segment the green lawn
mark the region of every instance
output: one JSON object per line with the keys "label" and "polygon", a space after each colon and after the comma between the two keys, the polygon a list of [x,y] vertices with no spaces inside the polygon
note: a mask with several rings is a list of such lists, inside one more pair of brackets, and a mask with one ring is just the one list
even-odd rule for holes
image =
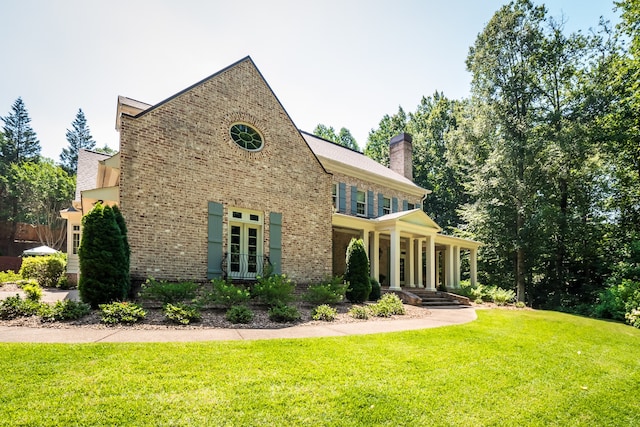
{"label": "green lawn", "polygon": [[465,325],[399,333],[337,338],[232,342],[148,344],[0,344],[0,425],[64,426],[79,425],[279,425],[428,426],[529,425],[640,426],[640,330],[623,325],[552,312],[536,311],[479,310],[478,321]]}

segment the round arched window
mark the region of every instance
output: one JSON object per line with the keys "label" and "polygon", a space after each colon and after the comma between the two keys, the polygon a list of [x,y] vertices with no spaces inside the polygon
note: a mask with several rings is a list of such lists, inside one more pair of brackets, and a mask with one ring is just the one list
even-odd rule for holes
{"label": "round arched window", "polygon": [[233,124],[230,129],[230,135],[233,141],[242,148],[249,151],[258,151],[262,149],[264,143],[261,134],[254,128],[246,124],[240,123]]}

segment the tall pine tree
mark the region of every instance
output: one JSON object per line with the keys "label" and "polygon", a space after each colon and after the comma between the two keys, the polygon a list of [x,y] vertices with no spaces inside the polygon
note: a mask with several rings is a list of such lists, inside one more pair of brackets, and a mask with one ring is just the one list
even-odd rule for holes
{"label": "tall pine tree", "polygon": [[62,168],[70,175],[74,175],[76,172],[78,155],[79,149],[95,149],[96,143],[91,134],[83,110],[79,109],[75,119],[72,124],[72,130],[67,130],[66,135],[69,146],[63,149],[60,158]]}
{"label": "tall pine tree", "polygon": [[0,162],[4,167],[17,162],[17,164],[29,161],[37,161],[40,155],[41,148],[35,132],[30,125],[31,120],[27,110],[22,99],[18,98],[12,106],[12,113],[7,116],[2,118],[4,124],[3,129],[4,139],[1,143],[0,148]]}

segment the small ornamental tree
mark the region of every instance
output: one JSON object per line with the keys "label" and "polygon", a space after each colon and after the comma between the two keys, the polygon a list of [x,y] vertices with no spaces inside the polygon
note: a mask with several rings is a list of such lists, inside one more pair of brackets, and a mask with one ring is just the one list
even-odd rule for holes
{"label": "small ornamental tree", "polygon": [[346,297],[350,302],[359,303],[367,301],[372,288],[370,283],[369,262],[364,245],[363,240],[353,238],[347,248],[346,259],[347,268],[344,277],[345,281],[349,283],[349,287],[346,293]]}
{"label": "small ornamental tree", "polygon": [[126,299],[130,288],[127,255],[125,248],[124,239],[112,208],[98,203],[94,207],[82,220],[83,226],[82,240],[78,252],[80,264],[80,271],[79,288],[81,300],[96,308],[101,304],[103,304]]}

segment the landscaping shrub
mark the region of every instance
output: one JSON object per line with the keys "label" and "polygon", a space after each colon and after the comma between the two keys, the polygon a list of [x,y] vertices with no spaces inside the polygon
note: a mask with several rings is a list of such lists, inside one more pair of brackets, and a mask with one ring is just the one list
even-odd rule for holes
{"label": "landscaping shrub", "polygon": [[212,282],[212,292],[209,294],[207,299],[214,304],[220,305],[228,309],[234,306],[245,304],[249,301],[251,295],[249,290],[241,286],[237,286],[223,279],[214,279]]}
{"label": "landscaping shrub", "polygon": [[43,292],[41,287],[39,285],[35,284],[30,284],[23,286],[23,288],[22,288],[25,293],[26,299],[32,301],[37,302],[41,300]]}
{"label": "landscaping shrub", "polygon": [[19,281],[23,278],[22,275],[11,270],[6,270],[8,271],[0,271],[0,286],[5,283],[15,283]]}
{"label": "landscaping shrub", "polygon": [[360,306],[352,306],[348,313],[351,317],[358,319],[368,319],[369,315],[369,311],[366,307]]}
{"label": "landscaping shrub", "polygon": [[103,207],[101,203],[96,203],[92,210],[82,218],[83,229],[82,238],[78,252],[80,264],[80,277],[78,285],[82,301],[88,303],[94,308],[109,302],[125,299],[128,295],[130,287],[127,254],[125,247],[126,239],[122,236],[122,232],[112,208],[108,206]]}
{"label": "landscaping shrub", "polygon": [[227,311],[225,316],[228,321],[235,324],[239,323],[246,324],[251,322],[254,317],[254,312],[247,307],[243,305],[237,305],[229,308]]}
{"label": "landscaping shrub", "polygon": [[106,304],[100,304],[99,307],[101,311],[101,321],[106,324],[133,324],[145,318],[146,314],[142,307],[134,303],[126,302],[114,302]]}
{"label": "landscaping shrub", "polygon": [[38,312],[41,304],[39,302],[26,299],[24,300],[17,294],[14,296],[8,297],[3,300],[0,300],[0,319],[8,320],[20,317],[26,317],[36,315]]}
{"label": "landscaping shrub", "polygon": [[356,303],[361,303],[367,300],[371,291],[371,286],[369,274],[369,263],[364,244],[362,239],[357,239],[353,238],[348,246],[346,256],[346,270],[344,278],[349,284],[346,294],[347,299],[351,302]]}
{"label": "landscaping shrub", "polygon": [[344,281],[342,276],[328,276],[320,284],[311,284],[302,297],[303,301],[313,305],[330,304],[335,304],[341,302],[344,298],[348,286]]}
{"label": "landscaping shrub", "polygon": [[506,290],[495,286],[491,293],[492,301],[496,304],[500,306],[505,305],[511,302],[515,299],[516,295],[513,290]]}
{"label": "landscaping shrub", "polygon": [[617,285],[613,285],[601,292],[599,300],[594,309],[594,316],[601,318],[605,318],[624,321],[627,314],[632,310],[640,307],[640,281],[636,281],[628,279],[621,279]]}
{"label": "landscaping shrub", "polygon": [[292,322],[300,319],[300,314],[296,307],[291,306],[287,305],[277,305],[270,308],[268,312],[268,316],[270,320],[280,323]]}
{"label": "landscaping shrub", "polygon": [[285,306],[289,303],[294,300],[294,296],[295,284],[284,275],[273,274],[267,277],[259,277],[257,282],[252,289],[251,295],[270,307]]}
{"label": "landscaping shrub", "polygon": [[66,259],[64,254],[58,255],[27,257],[22,260],[22,264],[20,270],[20,275],[25,279],[35,279],[41,287],[52,288],[57,287],[60,279],[64,274],[66,266]]}
{"label": "landscaping shrub", "polygon": [[391,293],[388,293],[383,295],[377,303],[369,306],[370,313],[377,317],[390,317],[393,315],[404,315],[406,312],[403,304],[399,297],[395,294]]}
{"label": "landscaping shrub", "polygon": [[632,326],[636,328],[640,328],[640,307],[636,308],[638,309],[634,309],[625,315],[625,317],[628,323]]}
{"label": "landscaping shrub", "polygon": [[377,301],[381,296],[381,287],[379,283],[376,279],[372,278],[370,278],[371,288],[371,292],[369,295],[369,301]]}
{"label": "landscaping shrub", "polygon": [[337,315],[337,309],[333,308],[326,304],[322,304],[314,309],[312,312],[312,319],[315,320],[328,321],[332,321],[336,319]]}
{"label": "landscaping shrub", "polygon": [[58,301],[54,304],[42,304],[40,308],[39,313],[43,322],[47,322],[71,320],[76,320],[90,313],[90,306],[84,303],[71,300],[65,300],[61,301]]}
{"label": "landscaping shrub", "polygon": [[170,320],[178,324],[187,325],[191,323],[201,321],[201,313],[197,307],[182,303],[179,302],[174,304],[168,303],[163,306],[163,311],[166,317]]}
{"label": "landscaping shrub", "polygon": [[517,303],[516,301],[515,307],[518,308],[525,308],[526,306],[526,304],[522,301],[518,301]]}
{"label": "landscaping shrub", "polygon": [[196,292],[199,286],[198,284],[188,281],[176,282],[159,281],[149,277],[142,285],[138,295],[141,299],[158,301],[163,304],[174,304],[181,302],[193,300],[196,296]]}

